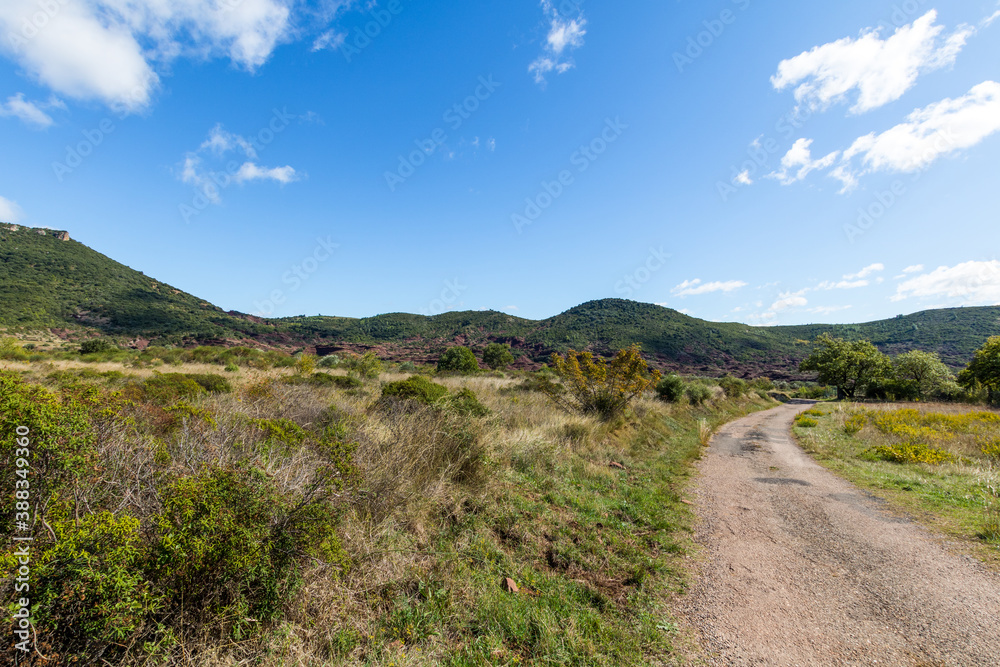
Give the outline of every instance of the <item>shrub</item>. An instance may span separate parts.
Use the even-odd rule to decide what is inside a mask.
[[[853,436],[860,432],[864,427],[866,423],[866,417],[862,414],[856,414],[846,418],[843,429],[846,434]]]
[[[405,380],[387,383],[383,388],[382,397],[393,397],[401,399],[411,399],[432,405],[449,393],[447,388],[424,377],[415,375]]]
[[[340,365],[341,361],[340,357],[336,355],[330,355],[321,357],[317,364],[318,367],[323,368],[335,368]]]
[[[551,374],[541,373],[532,373],[514,388],[520,391],[534,391],[549,394],[557,394],[565,391],[565,386],[553,381]]]
[[[766,377],[760,377],[754,379],[749,382],[750,389],[757,391],[769,392],[775,389],[775,385],[773,381]]]
[[[16,339],[9,337],[0,338],[0,359],[16,361],[27,361],[30,357],[23,349]]]
[[[41,554],[36,570],[33,565],[32,597],[38,604],[37,618],[40,623],[40,641],[54,645],[86,664],[102,655],[114,654],[117,648],[130,644],[143,630],[151,614],[159,609],[163,602],[143,573],[143,555],[139,520],[130,516],[115,517],[108,512],[86,514],[78,519],[64,507],[51,513],[56,543]]]
[[[483,357],[483,362],[490,368],[494,370],[504,370],[515,360],[511,352],[510,345],[495,343],[491,343],[484,348]]]
[[[818,421],[809,417],[805,417],[801,415],[795,419],[795,425],[804,428],[812,428],[818,426]]]
[[[686,388],[685,393],[692,405],[702,405],[712,397],[712,392],[708,387],[698,384],[692,384]]]
[[[88,340],[82,343],[79,350],[79,354],[93,354],[113,351],[117,351],[119,348],[103,338],[97,338]]]
[[[684,381],[677,375],[673,374],[662,378],[656,386],[656,392],[661,400],[672,403],[678,402],[684,396]]]
[[[186,374],[187,377],[194,381],[206,391],[212,393],[229,393],[234,389],[226,377],[214,374]]]
[[[214,467],[194,476],[181,478],[168,483],[162,491],[163,510],[154,520],[158,536],[154,547],[152,576],[169,596],[167,603],[173,613],[182,610],[202,614],[207,620],[225,619],[237,640],[277,617],[301,581],[301,570],[311,555],[322,555],[320,545],[329,544],[340,513],[331,500],[333,491],[342,487],[331,478],[313,480],[306,496],[279,494],[270,478],[258,469],[243,465],[226,468]]]
[[[800,413],[800,415],[804,415],[816,417],[822,417],[826,414],[816,408],[811,408]]]
[[[491,412],[479,401],[474,392],[467,388],[463,388],[456,393],[448,396],[446,400],[447,405],[460,414],[468,416],[482,417],[487,415]]]
[[[605,420],[610,420],[622,414],[630,401],[651,386],[655,386],[661,377],[659,371],[649,369],[641,355],[639,345],[634,345],[629,348],[620,350],[610,362],[603,358],[594,359],[592,353],[569,350],[565,358],[555,353],[552,358],[553,364],[567,386],[567,392],[549,394],[550,398],[561,407],[594,414]]]
[[[362,382],[358,378],[350,376],[338,376],[322,372],[317,372],[307,378],[288,378],[287,381],[298,380],[292,384],[301,384],[305,383],[315,386],[332,386],[343,389],[352,389],[362,386]]]
[[[413,362],[407,361],[406,362],[400,363],[398,367],[398,371],[402,373],[413,373],[417,371],[417,366]]]
[[[227,372],[238,372],[239,369],[238,365],[231,361],[228,361],[223,369]]]
[[[156,374],[144,382],[142,386],[143,392],[147,399],[162,404],[172,403],[184,399],[191,399],[205,391],[199,383],[184,374],[176,373]]]
[[[725,376],[719,380],[719,385],[723,390],[728,398],[738,398],[743,396],[747,391],[747,384],[744,380],[730,376]]]
[[[361,378],[374,379],[380,375],[383,369],[382,362],[373,351],[368,351],[353,363],[351,368],[350,373]]]
[[[955,456],[943,450],[931,447],[924,443],[916,442],[906,442],[890,445],[877,446],[866,451],[868,455],[874,458],[897,463],[925,463],[934,465],[943,463],[954,462]]]
[[[452,371],[464,373],[472,373],[480,370],[478,362],[474,354],[469,348],[462,346],[455,346],[447,349],[442,353],[438,360],[437,369],[440,371]]]
[[[303,353],[295,358],[294,364],[295,372],[300,375],[306,376],[310,375],[314,372],[316,365],[316,357],[315,355]]]

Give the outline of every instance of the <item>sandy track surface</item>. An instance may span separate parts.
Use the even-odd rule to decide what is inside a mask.
[[[952,554],[923,527],[885,510],[880,501],[830,473],[811,460],[790,438],[790,421],[808,404],[788,404],[735,421],[717,433],[701,462],[695,503],[701,520],[695,538],[705,548],[704,561],[691,592],[681,600],[682,613],[697,631],[710,665],[952,665],[964,667],[1000,665],[1000,578],[971,557]]]

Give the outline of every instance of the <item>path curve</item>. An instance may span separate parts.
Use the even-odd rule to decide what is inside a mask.
[[[1000,665],[1000,578],[971,557],[952,554],[923,527],[888,511],[882,502],[817,465],[791,440],[790,427],[794,416],[810,404],[797,401],[729,423],[713,439],[702,460],[695,495],[700,522],[694,539],[704,546],[704,561],[691,591],[680,601],[682,613],[697,631],[710,665],[951,665],[963,667]]]

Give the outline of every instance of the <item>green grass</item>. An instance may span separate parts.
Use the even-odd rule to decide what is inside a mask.
[[[926,432],[925,438],[931,442],[915,441],[909,430],[900,430],[900,434],[887,433],[856,415],[858,410],[850,404],[826,403],[814,408],[828,416],[817,418],[817,427],[804,428],[798,420],[793,427],[793,432],[804,449],[821,464],[864,489],[889,502],[890,506],[942,533],[959,540],[973,553],[989,564],[1000,568],[1000,493],[1000,482],[996,462],[978,452],[976,443],[985,431],[980,430],[974,435],[946,425]],[[926,406],[919,406],[921,413],[941,412],[957,415],[975,410],[966,406]],[[885,410],[900,406],[885,406]]]

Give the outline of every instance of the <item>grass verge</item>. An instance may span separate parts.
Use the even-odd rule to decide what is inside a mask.
[[[1000,446],[1000,414],[952,404],[900,404],[858,405],[847,403],[819,403],[810,413],[815,426],[798,419],[792,430],[802,447],[824,466],[904,512],[912,518],[960,543],[962,548],[992,567],[1000,570]]]

